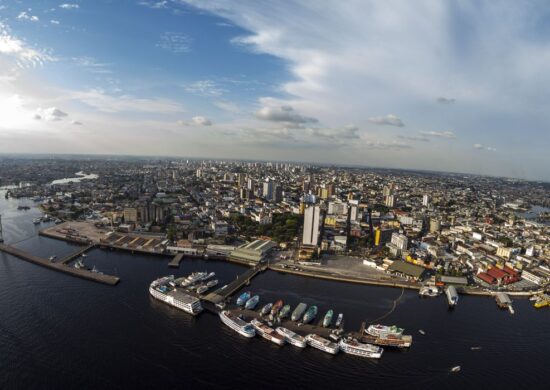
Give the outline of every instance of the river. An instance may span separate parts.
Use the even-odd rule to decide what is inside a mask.
[[[90,252],[85,262],[122,279],[117,287],[106,286],[51,271],[0,252],[0,389],[23,389],[154,388],[159,389],[214,388],[290,388],[294,389],[331,388],[392,388],[427,389],[439,387],[450,389],[480,388],[489,385],[493,388],[548,388],[547,359],[550,354],[550,318],[548,310],[535,310],[527,299],[514,301],[515,315],[499,310],[492,298],[462,296],[456,310],[448,311],[444,298],[420,299],[415,292],[407,291],[385,323],[401,325],[413,338],[413,346],[407,351],[386,350],[379,361],[344,355],[332,356],[311,348],[300,350],[288,345],[281,348],[259,338],[244,339],[223,325],[216,316],[206,312],[195,318],[152,299],[148,292],[148,285],[154,278],[171,273],[181,276],[199,270],[215,271],[222,286],[244,270],[242,266],[219,261],[184,260],[178,270],[167,268],[168,258],[97,249]],[[373,320],[388,312],[402,290],[382,287],[355,285],[282,274],[269,271],[254,278],[249,289],[261,296],[260,304],[280,298],[294,306],[300,302],[318,305],[321,316],[330,308],[345,314],[346,329],[358,329],[362,320]],[[32,225],[32,219],[41,214],[35,207],[27,211],[17,210],[17,205],[25,200],[7,199],[0,193],[0,207],[5,241],[43,257],[55,254],[60,257],[76,250],[75,245],[35,235],[41,226]],[[450,368],[457,365],[463,366],[459,373],[450,373]]]

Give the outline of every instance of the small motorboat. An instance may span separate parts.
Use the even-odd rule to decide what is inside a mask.
[[[451,368],[451,372],[455,373],[460,371],[461,370],[461,366],[455,366]]]

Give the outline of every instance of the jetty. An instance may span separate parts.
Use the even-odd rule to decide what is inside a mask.
[[[217,304],[224,301],[229,297],[246,285],[249,284],[251,279],[257,275],[257,274],[266,270],[267,266],[263,264],[259,264],[254,267],[246,271],[242,274],[237,277],[234,281],[209,294],[205,297],[203,299],[212,303]]]
[[[92,249],[96,247],[96,245],[95,244],[91,244],[87,246],[86,246],[71,254],[65,257],[58,261],[56,262],[59,263],[64,264],[66,265],[78,257],[82,255]]]
[[[50,261],[9,245],[0,244],[0,251],[7,253],[18,258],[50,269],[68,274],[77,277],[109,285],[116,285],[120,280],[118,277],[90,271],[88,270],[74,268],[60,262],[56,262]],[[87,247],[83,249],[89,248]]]
[[[174,256],[174,257],[168,264],[169,267],[175,268],[179,268],[180,263],[182,260],[184,256],[184,254],[183,253],[179,253]]]

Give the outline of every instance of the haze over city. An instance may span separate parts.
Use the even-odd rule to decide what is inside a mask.
[[[548,133],[549,48],[546,23],[550,6],[545,2],[381,2],[323,2],[147,1],[47,3],[40,1],[1,1],[0,6],[0,116],[0,152],[157,155],[290,160],[453,171],[548,180]]]

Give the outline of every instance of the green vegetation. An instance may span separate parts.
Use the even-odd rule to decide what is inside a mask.
[[[259,223],[254,221],[249,218],[242,215],[232,215],[229,220],[237,227],[239,233],[247,237],[258,236],[267,236],[277,242],[285,242],[292,241],[299,233],[303,220],[301,216],[289,213],[284,213],[282,214],[273,214],[272,220],[271,224],[260,225]]]

